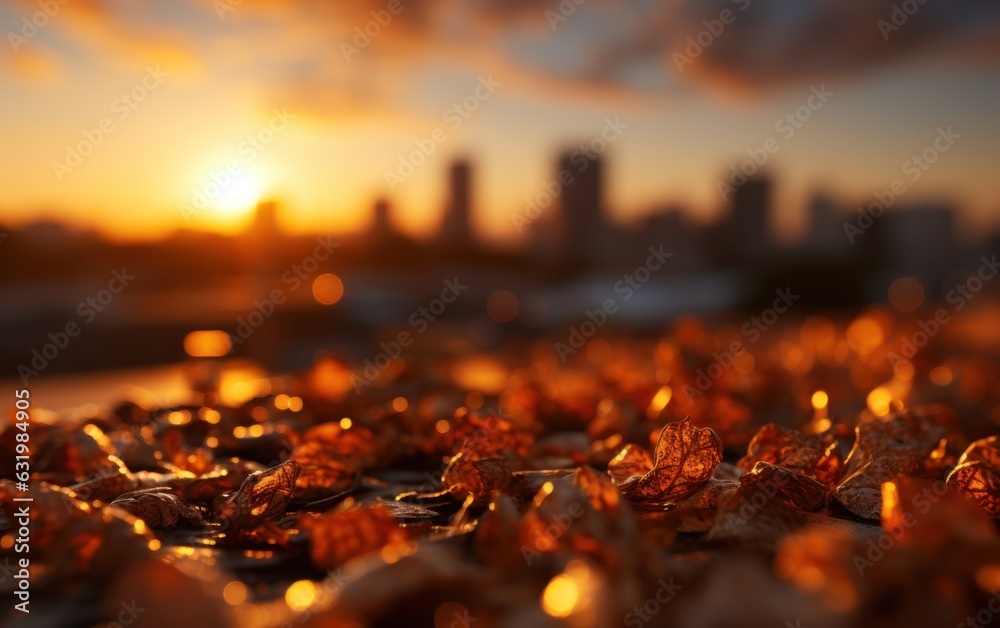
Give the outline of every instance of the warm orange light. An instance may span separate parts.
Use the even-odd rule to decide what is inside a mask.
[[[883,342],[884,336],[882,329],[878,322],[874,318],[868,317],[860,317],[851,323],[847,330],[847,340],[850,347],[856,352],[864,355],[871,352]]]
[[[229,604],[235,606],[243,603],[247,598],[247,590],[244,584],[238,581],[232,581],[227,584],[223,591],[223,599]]]
[[[450,429],[450,425],[448,421],[442,419],[437,422],[435,427],[436,431],[442,434],[447,433]]]
[[[405,398],[400,396],[395,398],[392,402],[392,406],[394,411],[399,412],[405,411],[408,407],[408,402]]]
[[[669,386],[662,386],[654,396],[647,410],[647,416],[651,418],[657,417],[661,411],[665,408],[672,398],[673,394],[673,389]]]
[[[811,402],[814,409],[819,410],[827,407],[829,399],[826,391],[818,390],[812,395]]]
[[[877,416],[881,417],[889,413],[890,409],[890,403],[892,400],[892,393],[886,388],[881,386],[872,390],[867,397],[867,404],[871,412]]]
[[[560,618],[567,617],[572,613],[579,599],[579,590],[576,583],[572,577],[566,574],[561,574],[554,577],[548,584],[543,592],[541,602],[543,610],[551,616]]]
[[[951,370],[944,366],[939,366],[933,369],[932,369],[929,375],[932,382],[940,386],[945,386],[949,384],[953,381],[953,376]]]
[[[337,275],[330,273],[319,275],[314,281],[312,287],[312,293],[315,300],[322,305],[332,305],[338,302],[342,297],[344,293],[344,286],[342,281]]]
[[[307,580],[301,580],[290,585],[285,594],[285,601],[292,610],[299,612],[306,610],[314,601],[316,597],[317,589],[316,585],[311,581]]]
[[[350,429],[352,425],[352,420],[347,417],[343,417],[339,423],[341,428],[345,430]]]
[[[189,356],[203,358],[224,356],[230,352],[232,346],[230,337],[227,333],[217,330],[210,331],[197,331],[188,333],[184,340],[184,347],[185,351]]]

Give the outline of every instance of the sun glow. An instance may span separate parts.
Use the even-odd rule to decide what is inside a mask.
[[[226,185],[222,186],[217,198],[213,202],[214,213],[221,217],[244,217],[250,214],[259,201],[262,194],[262,187],[259,178],[249,173],[236,174],[234,179]]]

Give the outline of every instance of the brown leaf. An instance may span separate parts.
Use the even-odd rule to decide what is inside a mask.
[[[985,463],[993,469],[1000,469],[1000,437],[996,436],[992,436],[972,442],[958,460],[957,465],[969,462],[980,461]]]
[[[349,489],[356,483],[360,472],[356,465],[342,459],[318,442],[307,442],[295,448],[289,459],[298,462],[302,469],[295,486],[296,495],[304,499],[316,499],[333,495]]]
[[[800,510],[811,511],[818,509],[826,503],[829,489],[826,485],[811,477],[783,467],[760,461],[755,464],[753,470],[740,478],[740,486],[748,492],[759,490],[770,496],[778,497],[790,505]]]
[[[956,466],[947,477],[947,484],[977,504],[993,517],[1000,517],[1000,439],[995,435],[973,442],[960,457]]]
[[[145,522],[150,528],[168,530],[176,526],[179,520],[189,523],[203,523],[203,518],[200,511],[169,492],[169,489],[153,489],[144,491],[138,491],[121,495],[110,504],[114,507],[119,507]]]
[[[355,557],[379,550],[385,546],[405,542],[410,538],[406,529],[400,527],[388,508],[381,504],[357,506],[346,510],[328,513],[320,516],[301,516],[299,522],[300,527],[309,532],[310,546],[310,556],[314,564],[320,569],[333,569]]]
[[[831,486],[836,483],[843,468],[843,463],[836,451],[837,442],[832,434],[813,436],[805,436],[797,431],[784,428],[771,423],[762,427],[750,442],[747,454],[736,464],[746,471],[751,471],[757,462],[764,462],[804,474],[813,476]]]
[[[959,464],[949,475],[947,479],[947,484],[963,494],[977,504],[990,515],[996,518],[1000,517],[1000,471],[981,460]]]
[[[608,466],[608,472],[613,482],[617,485],[625,483],[630,477],[641,477],[653,469],[653,459],[649,452],[640,446],[633,444],[628,444],[611,461]]]
[[[441,480],[448,491],[457,498],[464,498],[471,493],[476,499],[484,498],[494,491],[501,491],[511,483],[512,477],[508,461],[502,458],[471,459],[465,452],[461,452],[453,457],[443,472]]]
[[[269,469],[249,475],[236,493],[220,501],[218,508],[218,520],[236,528],[254,525],[279,518],[284,514],[285,508],[292,497],[296,481],[300,471],[300,467],[297,462],[290,460]]]
[[[618,510],[620,502],[620,494],[611,480],[607,476],[596,471],[589,467],[581,467],[577,472],[573,482],[583,490],[594,509],[614,512]]]
[[[924,414],[909,412],[894,415],[885,420],[877,420],[861,424],[856,429],[856,441],[845,463],[844,478],[834,491],[834,496],[854,514],[864,518],[878,519],[881,511],[881,485],[900,476],[926,476],[925,465],[945,434],[945,428]]]
[[[612,480],[627,498],[636,501],[666,503],[675,502],[695,492],[708,482],[714,469],[722,460],[722,444],[713,430],[694,427],[688,419],[666,425],[660,433],[654,452],[653,467],[642,475],[636,474],[645,466],[641,455],[630,452],[628,447],[608,465]],[[621,479],[627,470],[632,474],[625,479]]]
[[[664,520],[674,526],[677,532],[705,532],[711,529],[715,521],[720,501],[738,488],[740,475],[744,472],[734,465],[723,462],[716,466],[708,483],[698,491],[673,505],[667,512]]]
[[[378,444],[374,432],[366,427],[355,424],[348,428],[343,428],[339,422],[328,422],[312,427],[303,434],[303,443],[315,443],[326,452],[327,456],[341,461],[346,464],[359,467],[368,467],[374,465],[377,458]]]
[[[468,413],[455,420],[455,426],[440,437],[450,453],[467,452],[467,455],[475,454],[475,458],[486,458],[502,456],[521,457],[526,456],[534,440],[530,433],[517,430],[511,421],[503,417]]]

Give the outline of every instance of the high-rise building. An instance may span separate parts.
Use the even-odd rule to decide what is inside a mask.
[[[449,176],[449,201],[441,228],[440,238],[447,244],[457,246],[463,246],[472,244],[471,219],[471,164],[465,160],[458,160],[451,165]]]
[[[254,223],[251,228],[254,233],[261,237],[271,237],[278,234],[280,230],[277,223],[278,205],[275,201],[260,201],[256,209],[254,219]]]
[[[738,262],[760,262],[773,253],[773,243],[770,232],[771,184],[769,179],[763,176],[757,176],[747,180],[744,184],[736,188],[732,195],[728,222],[732,252]]]
[[[380,198],[375,201],[373,212],[373,221],[371,231],[371,235],[375,240],[382,241],[388,240],[394,234],[390,216],[390,204],[385,198]]]
[[[599,156],[575,151],[571,153],[565,153],[559,158],[556,180],[562,185],[561,196],[562,213],[564,217],[566,243],[569,255],[576,259],[595,259],[600,257],[611,235],[604,213],[603,182],[603,162]]]

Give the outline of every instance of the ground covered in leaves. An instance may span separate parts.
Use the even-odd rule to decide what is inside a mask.
[[[996,406],[996,367],[982,371],[973,401],[959,376],[945,385],[929,380],[937,362],[917,360],[887,371],[876,347],[859,351],[842,327],[829,348],[795,338],[810,365],[790,368],[786,352],[759,351],[751,368],[728,368],[707,387],[694,384],[712,358],[712,344],[690,341],[697,330],[679,330],[686,341],[606,342],[565,366],[534,345],[505,355],[400,359],[373,384],[356,393],[348,365],[326,355],[306,374],[257,382],[258,393],[240,405],[225,405],[208,395],[189,405],[162,407],[129,400],[106,410],[69,416],[36,412],[32,419],[32,619],[9,617],[24,625],[89,626],[128,618],[133,626],[598,626],[991,626],[1000,607],[1000,448],[990,412],[967,413],[965,408]],[[13,561],[14,483],[0,481],[2,560]],[[14,459],[15,429],[9,426],[0,437],[3,465]],[[881,377],[890,399],[868,392]],[[3,579],[4,599],[13,600],[14,579]],[[858,387],[859,367],[873,384]]]

